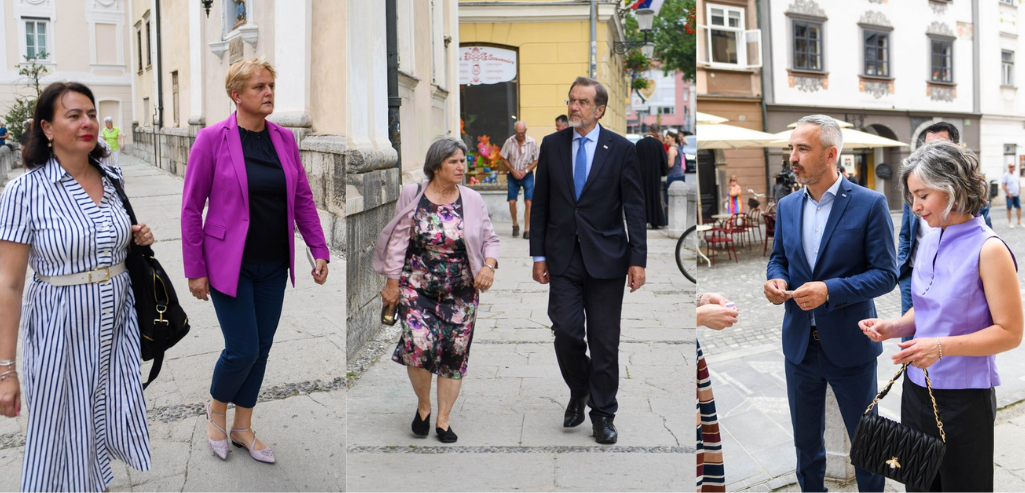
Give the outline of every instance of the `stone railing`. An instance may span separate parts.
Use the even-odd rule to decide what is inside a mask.
[[[0,148],[0,186],[5,185],[10,176],[12,170],[22,166],[21,161],[21,153],[20,149],[16,150],[12,150],[11,146],[3,145]]]

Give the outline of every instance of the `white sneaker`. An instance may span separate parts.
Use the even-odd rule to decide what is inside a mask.
[[[1013,223],[1009,223],[1009,228],[1013,229],[1015,227]]]

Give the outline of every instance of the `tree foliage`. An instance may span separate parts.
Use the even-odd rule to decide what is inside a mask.
[[[658,59],[665,74],[680,70],[684,79],[694,81],[696,69],[696,0],[666,0],[655,17],[648,39],[654,43],[654,57]],[[636,20],[632,15],[628,15],[625,20],[626,35],[629,40],[643,40],[644,36],[638,29]]]
[[[32,118],[34,113],[36,101],[41,94],[43,88],[40,80],[49,73],[49,69],[44,65],[37,63],[37,60],[44,60],[48,58],[48,53],[40,52],[35,60],[25,56],[26,64],[19,68],[19,75],[28,80],[24,85],[34,91],[31,96],[17,96],[9,111],[4,117],[4,121],[8,123],[9,140],[18,141],[22,133],[22,123]]]

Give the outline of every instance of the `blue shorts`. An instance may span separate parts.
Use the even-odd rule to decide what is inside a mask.
[[[1006,196],[1007,200],[1007,208],[1009,209],[1013,207],[1021,210],[1020,197],[1018,196],[1010,196]]]
[[[534,175],[533,171],[530,171],[520,180],[515,179],[511,173],[507,174],[508,190],[508,201],[512,201],[517,200],[520,188],[522,187],[524,194],[524,200],[532,200],[534,188]]]

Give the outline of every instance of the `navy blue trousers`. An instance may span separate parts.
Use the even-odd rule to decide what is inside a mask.
[[[288,278],[288,261],[284,261],[255,264],[242,262],[236,298],[211,288],[210,293],[226,345],[215,366],[210,392],[213,399],[247,408],[254,408],[263,380],[267,361],[282,310],[285,286]]]
[[[797,459],[796,475],[802,491],[825,492],[824,478],[826,467],[826,452],[824,443],[826,388],[827,384],[833,389],[849,436],[852,441],[861,415],[877,394],[876,369],[876,359],[850,368],[839,367],[830,362],[817,341],[810,341],[804,360],[799,365],[785,360],[785,371]],[[882,492],[885,484],[885,477],[856,468],[856,480],[860,491]]]

